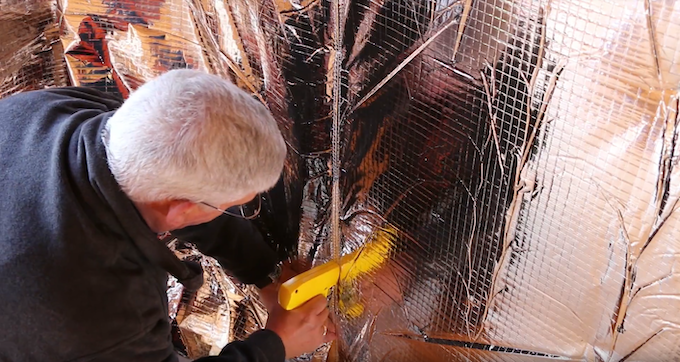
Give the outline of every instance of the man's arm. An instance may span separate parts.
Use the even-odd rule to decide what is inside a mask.
[[[193,242],[202,253],[216,258],[224,268],[244,283],[254,284],[269,291],[271,298],[265,298],[269,315],[265,329],[254,333],[245,341],[229,343],[218,356],[208,357],[197,361],[209,362],[282,361],[286,358],[291,358],[312,350],[322,344],[335,339],[335,327],[329,318],[326,298],[320,295],[292,311],[284,310],[276,301],[276,284],[272,284],[269,275],[278,265],[277,255],[251,221],[225,215],[208,223],[183,229],[172,234],[181,239]],[[294,275],[295,271],[285,269],[284,278]]]
[[[224,269],[242,282],[248,284],[254,284],[260,288],[267,286],[271,282],[270,274],[274,272],[279,261],[276,253],[265,241],[262,235],[252,221],[226,215],[222,215],[211,222],[178,230],[171,232],[175,237],[195,244],[199,251],[216,259]]]

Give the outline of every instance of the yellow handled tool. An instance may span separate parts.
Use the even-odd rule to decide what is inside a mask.
[[[281,285],[278,297],[280,305],[287,310],[294,309],[319,294],[327,296],[331,288],[343,280],[350,280],[379,267],[385,262],[394,246],[397,233],[393,227],[380,228],[367,243],[355,251],[342,257],[339,261],[333,260],[313,268],[294,277]]]

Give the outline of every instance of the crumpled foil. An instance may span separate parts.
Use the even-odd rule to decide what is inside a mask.
[[[69,84],[64,65],[63,49],[60,43],[60,33],[53,1],[3,1],[0,5],[0,67],[0,98],[17,92],[33,90],[56,86],[65,86]]]
[[[21,49],[1,56],[1,94],[69,83],[96,87],[125,96],[150,77],[172,68],[193,67],[224,76],[259,98],[275,116],[290,148],[282,183],[267,197],[260,227],[283,257],[295,253],[318,264],[360,248],[386,228],[397,230],[397,240],[383,266],[357,279],[342,281],[330,300],[340,332],[338,341],[312,358],[334,361],[538,361],[555,359],[577,361],[668,361],[680,359],[680,263],[679,169],[680,3],[660,0],[171,0],[165,1],[78,1],[1,3],[0,17],[28,28],[11,25],[2,40],[3,49]],[[228,316],[222,305],[214,304],[200,320]],[[198,354],[213,353],[225,340],[215,336]],[[180,298],[176,286],[168,290],[171,301]],[[233,306],[217,294],[211,298]]]
[[[190,358],[197,358],[210,355],[217,355],[225,345],[233,341],[245,339],[249,335],[265,326],[267,315],[266,307],[260,302],[258,292],[251,286],[244,285],[229,277],[216,260],[202,254],[191,244],[174,239],[168,245],[181,260],[190,260],[200,264],[204,274],[204,283],[198,291],[193,292],[185,291],[182,285],[171,275],[168,281],[169,316],[175,321],[174,326],[180,340],[175,342],[181,353]]]

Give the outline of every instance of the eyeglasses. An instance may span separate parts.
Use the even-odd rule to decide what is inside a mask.
[[[202,204],[218,211],[222,213],[230,216],[237,217],[249,220],[255,219],[259,216],[261,209],[262,201],[259,193],[255,198],[256,200],[251,201],[248,203],[236,206],[234,208],[238,207],[239,210],[238,213],[227,210],[221,209],[219,208],[204,202],[199,202]],[[252,207],[254,203],[255,207]]]

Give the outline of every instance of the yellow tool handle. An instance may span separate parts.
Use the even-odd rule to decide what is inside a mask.
[[[283,283],[279,289],[279,304],[286,310],[294,309],[317,295],[328,296],[329,290],[341,280],[352,280],[381,266],[387,259],[395,243],[396,233],[392,227],[378,230],[366,244],[349,254],[342,256],[339,261],[333,260],[309,270]]]
[[[323,295],[327,298],[330,288],[338,283],[340,275],[340,267],[338,263],[334,261],[330,261],[326,263],[313,268],[292,278],[281,285],[278,294],[279,303],[285,310],[292,310],[303,304],[307,301],[318,295]]]

